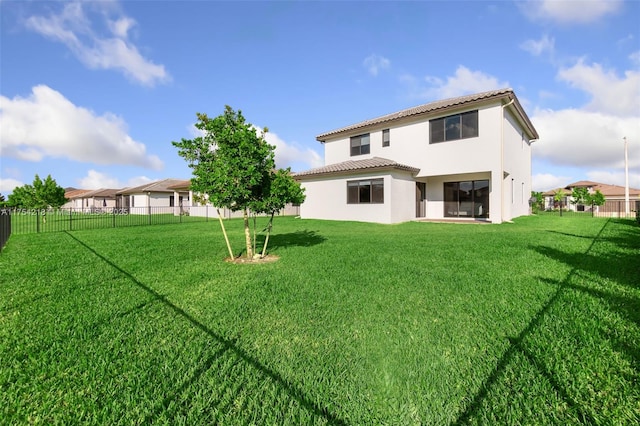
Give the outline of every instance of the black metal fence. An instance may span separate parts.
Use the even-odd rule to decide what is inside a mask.
[[[629,201],[628,208],[626,202],[622,200],[607,200],[603,206],[589,205],[585,206],[581,205],[573,205],[559,204],[554,208],[538,212],[538,214],[557,215],[562,216],[567,215],[576,216],[620,218],[628,218],[632,219],[636,217],[638,211],[640,211],[640,201],[633,200]]]
[[[11,216],[7,211],[4,215],[2,210],[0,212],[0,250],[1,252],[10,236],[12,231],[11,226]]]
[[[111,208],[100,209],[92,208],[28,209],[0,209],[0,217],[9,217],[10,233],[20,234],[111,228],[122,227],[195,222],[208,221],[210,216],[192,216],[187,208],[175,207],[142,207],[125,209]]]
[[[10,234],[23,234],[109,228],[166,224],[189,223],[207,221],[218,218],[218,209],[211,206],[192,206],[160,207],[149,206],[145,207],[111,208],[71,208],[49,209],[34,209],[6,208],[0,209],[0,219],[2,219],[2,238],[8,239]],[[242,217],[242,212],[235,212],[221,208],[220,213],[224,219]],[[279,213],[283,215],[299,215],[299,206],[288,206]]]

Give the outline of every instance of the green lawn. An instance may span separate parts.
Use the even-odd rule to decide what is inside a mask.
[[[0,259],[0,423],[89,424],[497,424],[633,424],[640,421],[640,227],[631,220],[531,216],[501,225],[413,223],[386,225],[276,218],[270,253],[280,256],[279,262],[256,265],[224,263],[226,248],[217,222],[94,230],[12,236]],[[240,220],[229,220],[230,237],[238,252],[243,240]]]

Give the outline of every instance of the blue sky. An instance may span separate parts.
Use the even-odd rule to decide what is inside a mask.
[[[227,104],[242,111],[249,122],[269,129],[268,140],[276,146],[277,165],[299,171],[323,164],[323,149],[315,136],[326,131],[438,99],[506,87],[513,88],[541,136],[533,146],[533,189],[547,190],[585,179],[624,186],[624,136],[628,143],[630,187],[640,187],[640,1],[582,1],[274,2],[165,1],[0,1],[0,193],[9,194],[14,187],[51,174],[61,186],[92,189],[130,186],[168,177],[189,179],[191,172],[170,142],[193,137],[196,111],[218,116]]]

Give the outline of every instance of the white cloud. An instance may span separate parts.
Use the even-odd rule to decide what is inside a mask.
[[[363,65],[372,76],[377,76],[380,71],[388,69],[390,66],[390,60],[380,55],[373,54],[364,59]]]
[[[613,172],[604,170],[592,170],[587,173],[588,179],[597,182],[609,184],[623,186],[624,188],[625,182],[625,178],[624,171]],[[640,171],[633,173],[630,169],[629,174],[629,187],[631,188],[640,189]]]
[[[526,51],[535,56],[539,56],[545,53],[552,55],[555,49],[555,42],[554,38],[550,38],[548,35],[544,35],[540,40],[536,40],[530,39],[520,44],[520,48]]]
[[[545,192],[549,190],[566,186],[572,179],[567,176],[559,176],[548,173],[540,173],[532,176],[532,190],[535,191]]]
[[[107,174],[91,169],[88,172],[86,176],[77,180],[80,188],[85,189],[117,188],[121,188],[137,186],[150,182],[153,180],[145,176],[141,176],[130,178],[128,181],[124,182]]]
[[[134,20],[126,16],[115,19],[109,19],[106,6],[101,15],[112,33],[106,36],[95,33],[83,9],[83,4],[79,2],[66,3],[60,14],[52,13],[49,17],[39,16],[32,16],[26,19],[25,23],[26,27],[48,38],[65,44],[83,64],[92,69],[115,69],[121,71],[130,79],[145,86],[152,86],[157,83],[169,81],[170,77],[163,65],[157,65],[142,56],[135,45],[128,40],[128,34],[131,28],[136,24]]]
[[[278,168],[292,167],[293,171],[299,171],[303,169],[319,167],[325,165],[321,155],[313,149],[301,147],[294,143],[289,143],[284,141],[275,133],[269,132],[265,134],[265,138],[268,143],[276,147],[275,152],[275,161]]]
[[[536,110],[531,118],[533,123],[540,135],[540,139],[533,147],[533,155],[537,158],[543,159],[555,164],[594,168],[622,169],[624,165],[624,148],[623,137],[627,136],[628,144],[629,165],[630,169],[640,167],[640,130],[637,117],[620,118],[607,114],[571,109],[557,111],[547,110]]]
[[[147,154],[145,145],[132,139],[127,133],[127,125],[121,118],[110,113],[99,116],[92,111],[75,105],[58,92],[44,85],[34,86],[31,95],[27,98],[16,97],[12,99],[0,96],[0,133],[2,141],[0,148],[0,155],[27,161],[41,161],[44,157],[65,158],[82,162],[91,162],[97,164],[112,164],[133,165],[158,170],[163,169],[163,163],[157,156]]]
[[[6,197],[10,193],[17,187],[24,186],[22,185],[26,184],[18,180],[10,178],[4,179],[0,178],[0,193],[1,193]]]
[[[564,24],[585,24],[594,22],[607,15],[618,12],[621,8],[622,4],[622,0],[575,0],[571,1],[563,0],[530,0],[519,4],[525,14],[534,20],[540,19],[553,21]]]
[[[444,99],[469,94],[509,87],[509,83],[501,81],[494,77],[481,71],[473,71],[460,64],[456,70],[454,75],[443,79],[433,76],[428,76],[424,77],[424,82],[410,75],[405,75],[401,76],[401,80],[408,86],[412,97],[430,100]]]
[[[636,66],[640,66],[640,50],[639,50],[632,53],[628,56],[631,62]]]
[[[585,108],[589,110],[608,113],[621,116],[638,115],[640,111],[640,71],[626,71],[624,77],[618,76],[614,70],[605,70],[599,63],[587,64],[581,59],[573,67],[559,69],[558,76],[559,80],[566,81],[571,86],[582,90],[591,95],[591,101]]]

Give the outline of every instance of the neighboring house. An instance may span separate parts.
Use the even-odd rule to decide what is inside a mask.
[[[69,188],[65,188],[65,197],[67,201],[60,207],[65,208],[81,208],[82,206],[80,201],[77,201],[77,197],[92,191],[85,189],[78,189],[71,187],[67,187]]]
[[[325,166],[298,173],[294,176],[306,189],[306,200],[300,208],[300,216],[307,218],[395,223],[418,219],[443,220],[479,220],[499,223],[530,213],[531,175],[531,143],[539,137],[512,89],[503,89],[434,102],[361,122],[321,134],[316,139],[324,145]]]
[[[600,191],[603,195],[606,203],[602,206],[595,206],[597,213],[609,213],[616,214],[625,212],[625,186],[613,185],[590,181],[585,180],[572,183],[563,188],[554,189],[543,193],[545,200],[545,209],[548,210],[559,208],[558,202],[554,200],[555,194],[559,191],[563,193],[562,202],[562,207],[574,211],[591,211],[592,207],[575,204],[572,195],[574,188],[586,188],[590,194]],[[636,202],[640,200],[640,189],[629,188],[630,210],[635,210]]]
[[[84,211],[91,212],[105,210],[111,210],[116,207],[116,193],[122,189],[98,189],[96,190],[75,190],[75,192],[65,193],[65,197],[69,200],[65,206]]]
[[[218,209],[210,203],[204,201],[206,200],[197,201],[198,197],[194,198],[194,194],[190,189],[190,180],[185,180],[168,188],[185,193],[188,192],[190,201],[192,199],[190,206],[185,210],[190,216],[207,217],[218,217]],[[287,204],[279,213],[281,215],[299,215],[300,205]],[[227,208],[220,208],[220,213],[223,218],[234,218],[243,217],[243,211],[232,211]]]
[[[135,187],[126,188],[118,191],[116,195],[116,208],[126,210],[132,214],[170,213],[177,214],[182,214],[185,208],[189,207],[191,198],[189,190],[174,189],[189,181],[174,179],[164,179]]]

